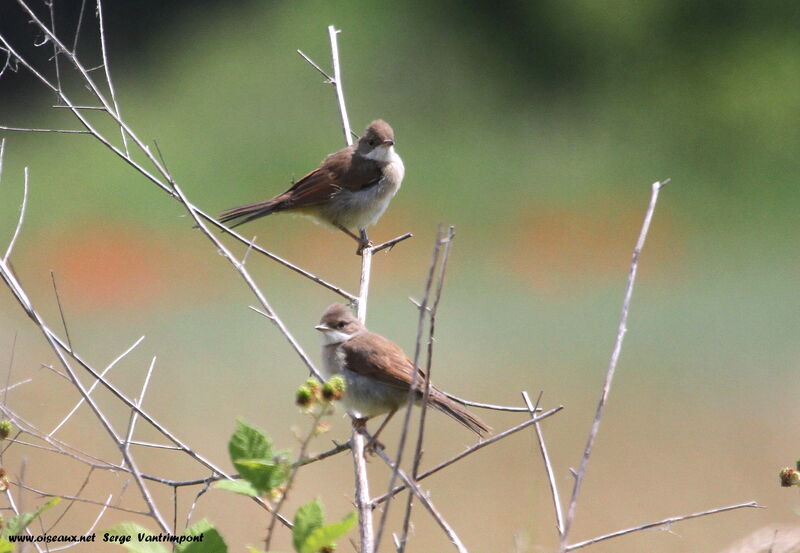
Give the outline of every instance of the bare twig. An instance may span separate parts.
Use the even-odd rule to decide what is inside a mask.
[[[475,452],[491,445],[542,420],[551,416],[562,410],[564,406],[557,406],[517,425],[505,431],[495,435],[468,448],[464,451],[420,474],[417,480],[419,482]],[[372,504],[374,508],[398,493],[407,488],[403,484],[393,488],[387,493],[381,496],[374,498]]]
[[[267,530],[267,534],[265,540],[265,551],[269,551],[273,536],[276,523],[281,510],[285,502],[294,483],[298,471],[302,464],[300,464],[305,458],[310,442],[317,434],[318,426],[322,417],[325,413],[325,409],[321,409],[312,416],[312,425],[308,433],[301,443],[301,447],[298,456],[298,463],[293,464],[282,494],[278,502],[271,513],[271,519]]]
[[[137,340],[128,348],[124,351],[107,366],[100,375],[102,379],[114,366],[132,351],[144,340],[145,336],[142,336]],[[52,437],[74,414],[84,402],[84,398],[80,398],[76,404],[60,422],[53,428],[48,435],[48,437]],[[88,388],[88,392],[90,395],[101,381],[102,380],[98,379]],[[72,351],[71,344],[70,345],[70,351]]]
[[[428,304],[433,283],[435,271],[440,255],[442,244],[442,230],[440,226],[437,230],[431,263],[429,267],[424,290],[423,298],[419,312],[415,348],[412,365],[412,375],[400,437],[397,449],[397,459],[394,464],[394,469],[390,478],[388,489],[392,491],[398,478],[404,450],[410,427],[412,408],[417,398],[418,386],[418,368],[422,345],[422,340]],[[376,543],[376,551],[379,546],[388,518],[391,496],[389,496],[388,501],[383,511],[377,532]]]
[[[413,237],[413,234],[409,232],[378,245],[371,248],[373,254],[388,248],[390,249],[400,242]]]
[[[446,237],[441,240],[444,244],[432,305],[428,311],[429,321],[429,326],[427,344],[427,356],[425,376],[420,411],[420,419],[412,469],[412,477],[415,481],[418,478],[425,432],[425,427],[431,383],[433,347],[435,330],[436,316],[443,288],[450,249],[455,235],[454,227],[450,226]],[[404,553],[407,542],[413,504],[413,494],[408,495],[402,530],[399,540],[400,546],[398,553]]]
[[[447,392],[442,392],[448,397],[453,400],[466,406],[470,406],[483,409],[510,412],[528,412],[527,407],[521,407],[492,404],[485,403],[464,399]]]
[[[403,481],[406,487],[419,499],[421,504],[425,507],[453,544],[459,553],[468,553],[468,551],[454,530],[439,512],[433,504],[428,495],[419,488],[418,483],[403,471],[397,464],[393,462],[383,450],[379,449],[376,451],[381,458]],[[404,544],[403,538],[401,538],[400,545]]]
[[[83,18],[85,12],[86,0],[82,0],[77,23],[76,22],[76,27],[75,34],[73,42],[72,52],[74,56],[77,52],[77,47],[79,39]]]
[[[543,435],[540,424],[537,422],[534,426],[536,432],[538,445],[543,459],[553,502],[556,521],[556,525],[559,536],[563,533],[563,518],[561,502],[552,466]],[[530,414],[531,418],[535,418],[535,406],[533,405],[527,392],[522,392],[523,399]]]
[[[668,526],[677,522],[743,508],[765,508],[754,501],[749,502],[722,507],[685,515],[673,517],[621,530],[606,534],[567,546],[564,551],[570,551],[623,535],[657,527]]]
[[[339,59],[338,44],[336,36],[340,31],[336,29],[333,25],[329,25],[328,30],[331,46],[332,63],[334,75],[333,83],[336,93],[340,113],[342,121],[343,132],[345,140],[348,146],[352,145],[351,129],[348,118],[344,96]]]
[[[320,73],[326,78],[326,84],[335,84],[335,80],[308,56],[303,52],[297,48],[297,53],[302,57],[315,69]]]
[[[54,293],[56,300],[62,324],[65,333],[65,337],[70,350],[70,352],[73,348],[66,319],[64,313],[57,285],[54,271],[50,269],[50,275]]]
[[[100,46],[105,74],[106,80],[114,109],[114,114],[115,118],[121,119],[121,114],[110,72],[110,65],[108,61],[106,40],[105,35],[105,30],[101,0],[97,0],[97,14],[100,36]],[[120,125],[120,131],[124,150],[127,156],[131,156],[130,155],[126,133],[124,127]]]
[[[36,128],[11,127],[9,126],[0,126],[0,130],[10,131],[17,132],[36,132],[51,133],[74,134],[92,134],[90,130],[70,129],[58,129]]]
[[[327,458],[348,450],[351,449],[351,442],[349,441],[342,444],[338,444],[333,448],[303,460],[299,460],[292,465],[304,466]]]
[[[28,195],[29,171],[27,166],[24,170],[23,191],[23,199],[20,209],[20,213],[16,227],[2,260],[7,262],[10,257],[22,227],[26,210]],[[0,173],[2,168],[2,149],[0,146]],[[4,146],[4,139],[2,145]]]
[[[577,501],[600,424],[604,410],[611,388],[624,337],[627,330],[626,324],[637,271],[639,258],[645,242],[655,209],[659,193],[662,187],[670,181],[668,179],[662,182],[656,182],[651,185],[652,192],[650,201],[636,245],[634,249],[617,334],[601,395],[582,459],[576,474],[568,509],[561,535],[560,548],[564,552],[573,522],[577,505]]]

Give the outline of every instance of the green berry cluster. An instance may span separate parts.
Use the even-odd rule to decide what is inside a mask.
[[[345,389],[345,381],[341,376],[337,375],[332,377],[327,381],[321,384],[316,378],[309,378],[303,385],[298,388],[295,398],[296,404],[302,408],[309,409],[316,404],[326,407],[330,406],[332,402],[342,399]]]
[[[795,468],[787,467],[781,470],[779,474],[780,482],[782,487],[800,486],[800,460],[798,460]]]

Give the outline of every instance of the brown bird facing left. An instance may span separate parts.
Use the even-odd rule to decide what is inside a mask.
[[[400,188],[404,174],[404,163],[395,151],[394,131],[384,120],[375,120],[367,126],[363,136],[354,144],[327,156],[318,168],[305,175],[284,192],[268,200],[245,205],[228,210],[219,217],[221,223],[232,223],[232,227],[278,212],[288,212],[310,216],[320,222],[339,228],[359,242],[359,252],[369,245],[365,227],[375,224],[387,209],[390,202]],[[353,230],[359,231],[359,235],[354,234]]]
[[[382,429],[398,409],[406,405],[413,378],[414,364],[397,344],[378,334],[371,332],[343,304],[332,304],[323,314],[319,324],[315,328],[322,333],[322,372],[326,378],[339,374],[344,378],[346,386],[343,401],[349,413],[362,425],[369,419],[385,413],[389,413],[372,440],[373,446]],[[428,404],[459,422],[480,436],[484,436],[491,428],[435,386],[431,385]],[[422,399],[425,382],[425,373],[417,368],[416,389],[417,403]]]

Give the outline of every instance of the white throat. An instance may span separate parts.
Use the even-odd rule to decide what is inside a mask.
[[[365,158],[379,162],[390,163],[399,158],[393,146],[386,147],[382,146],[378,146],[365,155],[364,156]]]
[[[330,330],[328,331],[323,331],[321,338],[323,345],[334,345],[342,343],[347,341],[355,335],[350,335],[340,331],[336,330]]]

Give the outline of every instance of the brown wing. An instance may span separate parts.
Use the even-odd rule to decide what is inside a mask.
[[[363,331],[340,345],[345,354],[345,362],[351,371],[373,378],[386,384],[407,392],[412,382],[413,364],[399,346],[380,335]],[[449,398],[435,386],[431,385],[429,403],[433,407],[448,415],[482,437],[492,429],[486,423]],[[425,375],[422,369],[417,370],[417,389],[422,390]],[[417,397],[422,395],[419,391]]]
[[[319,168],[309,173],[292,185],[292,187],[275,199],[283,204],[282,208],[311,206],[326,202],[330,197],[343,188],[355,191],[370,187],[378,182],[381,177],[381,172],[375,163],[363,163],[353,168],[353,157],[355,153],[355,147],[351,146],[327,156]]]
[[[403,390],[408,390],[412,382],[413,364],[398,345],[380,335],[364,331],[340,345],[345,355],[345,362],[350,370],[359,374],[368,375],[380,381]],[[424,378],[424,373],[418,369],[417,387],[421,388]]]

